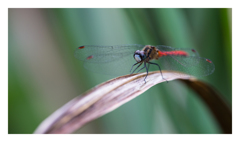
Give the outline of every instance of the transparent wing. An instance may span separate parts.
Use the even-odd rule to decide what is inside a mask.
[[[135,54],[133,53],[137,50],[141,50],[144,46],[145,45],[132,44],[134,45],[125,45],[107,46],[96,46],[92,45],[82,46],[76,49],[74,55],[77,59],[84,61],[91,62],[110,62],[124,56],[126,56],[130,54]],[[94,58],[87,58],[91,56]],[[89,59],[90,60],[85,60],[85,59]],[[97,57],[99,58],[96,58]]]
[[[206,58],[192,56],[188,57],[174,57],[174,58],[170,56],[166,56],[166,57],[159,58],[158,62],[162,69],[165,70],[170,70],[183,72],[193,76],[206,76],[213,73],[215,67],[213,63],[208,62]],[[184,63],[184,64],[181,63],[185,62]],[[180,61],[182,62],[179,62]]]
[[[205,58],[199,57],[199,55],[197,51],[193,49],[175,48],[169,46],[159,45],[155,47],[157,47],[160,51],[184,51],[188,53],[188,56],[176,56],[172,55],[160,57],[158,60],[158,62],[160,66],[163,70],[169,70],[178,71],[186,73],[190,75],[197,76],[206,76],[212,73],[215,69],[215,67],[213,63],[208,61],[210,61],[210,60]]]
[[[89,70],[95,72],[108,75],[119,75],[117,76],[123,75],[130,74],[130,70],[133,64],[137,63],[136,62],[132,55],[130,53],[129,56],[124,56],[124,57],[121,55],[117,56],[120,58],[114,58],[114,61],[110,62],[111,61],[99,63],[100,62],[91,62],[85,61],[84,63],[84,67]],[[102,61],[104,61],[103,58],[106,58],[106,56],[100,55],[96,56],[95,55],[96,60],[98,59]]]
[[[145,45],[140,45],[134,44],[136,45],[128,45],[108,46],[85,46],[79,49],[79,48],[75,50],[75,57],[80,60],[84,60],[84,67],[89,70],[91,71],[109,75],[122,75],[129,74],[131,68],[134,63],[136,63],[135,59],[133,57],[134,52],[137,50],[141,50],[144,46]]]

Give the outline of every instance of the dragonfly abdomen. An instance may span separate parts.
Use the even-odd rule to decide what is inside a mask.
[[[184,51],[158,51],[158,53],[159,57],[166,56],[188,56],[188,53]]]

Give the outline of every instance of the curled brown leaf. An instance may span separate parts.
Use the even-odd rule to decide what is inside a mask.
[[[189,78],[189,75],[177,72],[167,71],[161,71],[165,79],[164,80],[160,74],[159,76],[159,71],[149,73],[145,83],[144,79],[147,73],[142,73],[122,76],[108,81],[101,84],[95,87],[86,93],[75,98],[56,111],[40,124],[38,128],[35,131],[35,133],[71,133],[83,126],[85,124],[107,113],[112,111],[120,106],[136,97],[155,85],[162,82],[169,81],[177,79],[188,80],[196,80],[193,78]]]

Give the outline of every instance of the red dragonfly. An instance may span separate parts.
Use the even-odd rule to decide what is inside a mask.
[[[176,49],[169,46],[159,45],[155,46],[147,45],[141,45],[136,44],[132,45],[128,45],[108,46],[82,46],[78,47],[75,51],[75,57],[80,60],[84,61],[84,66],[85,68],[94,72],[111,75],[122,75],[126,74],[133,73],[142,65],[144,66],[136,72],[142,71],[145,67],[147,74],[144,80],[146,82],[145,80],[148,74],[149,65],[155,65],[162,75],[162,69],[166,70],[170,70],[182,72],[190,75],[191,76],[206,76],[212,74],[214,71],[215,67],[212,61],[208,59],[200,57],[196,50],[192,49]],[[135,65],[138,65],[133,71],[132,70]],[[151,61],[158,61],[154,62]]]

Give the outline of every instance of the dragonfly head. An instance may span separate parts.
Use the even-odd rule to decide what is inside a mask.
[[[137,50],[137,52],[136,50],[133,56],[134,58],[137,62],[142,62],[146,57],[144,53],[144,51]]]

